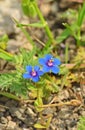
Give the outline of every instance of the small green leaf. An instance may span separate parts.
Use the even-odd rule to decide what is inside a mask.
[[[18,28],[20,25],[23,26],[28,26],[33,27],[42,28],[46,26],[46,24],[44,25],[40,22],[36,23],[28,24],[19,24],[21,23],[17,24]]]
[[[40,124],[37,123],[33,126],[36,128],[46,128],[46,127]]]
[[[82,7],[81,7],[79,11],[77,23],[79,27],[81,26],[85,16],[85,2],[84,2]]]
[[[66,75],[64,74],[68,73],[68,67],[67,69],[65,65],[64,65],[60,67],[60,71],[59,74],[62,75]]]
[[[60,43],[68,37],[71,33],[71,31],[69,29],[65,29],[61,34],[61,35],[56,38],[56,42],[59,43]]]
[[[48,128],[50,125],[50,123],[52,119],[52,114],[48,119],[46,124],[46,128]]]
[[[10,93],[6,92],[0,92],[0,95],[2,95],[15,100],[20,101],[20,99],[16,96]]]
[[[37,98],[34,104],[37,111],[39,112],[43,110],[44,108],[41,107],[43,104],[42,98],[40,97],[38,98]]]
[[[81,116],[80,119],[79,123],[78,124],[78,130],[85,130],[85,116]]]
[[[33,4],[30,4],[29,9],[29,16],[31,17],[35,17],[37,14],[36,10]]]
[[[38,89],[34,86],[31,85],[27,88],[30,90],[38,91],[36,90]]]
[[[8,60],[9,61],[13,59],[13,55],[7,52],[2,49],[0,49],[0,58],[5,59],[3,60]]]
[[[17,64],[15,65],[19,64],[17,65],[22,65],[23,61],[23,56],[20,54],[16,55],[14,55],[14,57],[13,62]]]
[[[24,14],[28,16],[29,10],[29,8],[30,0],[22,0],[22,9],[24,13]]]
[[[0,48],[4,50],[6,49],[8,40],[8,36],[5,34],[4,36],[0,37]]]
[[[85,41],[81,41],[81,45],[85,47]]]
[[[34,0],[23,0],[22,3],[22,8],[25,15],[28,16],[33,17],[37,15],[36,9],[35,8],[33,4],[34,2]]]
[[[6,34],[1,37],[0,38],[0,42],[5,41],[3,42],[8,42],[8,36]]]
[[[69,29],[69,30],[71,33],[71,35],[74,35],[75,33],[79,28],[79,27],[75,21],[72,25],[66,24],[68,23],[63,23],[64,26],[68,29]]]
[[[4,42],[0,42],[0,48],[4,50],[6,49],[7,45],[8,44]]]

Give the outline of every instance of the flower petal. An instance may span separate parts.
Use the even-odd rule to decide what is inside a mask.
[[[35,71],[39,71],[40,67],[38,66],[34,66],[34,69]]]
[[[54,64],[56,65],[60,65],[61,63],[59,59],[55,58],[54,59]]]
[[[54,66],[51,68],[51,71],[55,74],[57,74],[58,73],[60,69],[58,67]]]
[[[46,63],[44,58],[39,58],[39,62],[42,66],[43,65]]]
[[[49,67],[45,65],[44,65],[42,69],[43,72],[45,73],[50,71],[51,70],[50,67]]]
[[[24,73],[23,76],[23,78],[27,79],[31,78],[31,75],[27,74],[29,73]]]
[[[37,75],[36,77],[32,77],[32,81],[37,82],[39,81],[39,77]]]
[[[39,70],[38,73],[39,76],[43,75],[45,73],[43,71]]]
[[[33,66],[29,65],[27,66],[26,67],[26,71],[31,72],[32,71],[32,67]]]
[[[45,61],[47,61],[51,59],[52,58],[54,57],[50,54],[46,54],[48,55],[45,55]]]

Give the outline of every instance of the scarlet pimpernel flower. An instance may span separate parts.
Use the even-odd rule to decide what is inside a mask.
[[[39,61],[39,63],[44,67],[42,69],[44,73],[49,72],[54,72],[52,73],[57,74],[60,70],[58,66],[59,65],[61,64],[60,60],[58,58],[54,58],[51,54],[47,54],[47,56],[46,54],[44,58],[40,58]]]
[[[27,79],[31,79],[33,82],[38,82],[40,78],[41,75],[43,75],[43,71],[41,71],[39,66],[35,66],[33,67],[29,65],[30,66],[26,66],[26,70],[27,72],[23,74],[23,78]]]

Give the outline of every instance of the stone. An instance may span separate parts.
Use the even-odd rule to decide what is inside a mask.
[[[1,122],[2,124],[6,124],[8,121],[5,117],[1,117]]]
[[[15,30],[16,26],[15,28],[15,22],[14,24],[13,18],[18,19],[16,20],[20,20],[22,16],[20,2],[17,0],[0,0],[0,35],[3,35],[5,33],[9,34],[14,33],[16,29]]]
[[[11,107],[12,109],[13,106],[17,106],[18,102],[17,102],[14,100],[8,100],[5,105],[6,106],[9,108]]]
[[[52,107],[50,107],[46,108],[43,112],[43,114],[48,115],[52,114],[56,112],[56,108],[54,107],[50,108]]]
[[[36,117],[36,115],[31,108],[28,107],[26,111],[26,115],[27,114],[34,117],[35,115]]]
[[[2,113],[0,109],[0,118],[5,115],[4,114],[3,111]]]
[[[51,5],[47,4],[49,3],[43,3],[45,4],[41,4],[40,7],[41,10],[44,16],[47,16],[51,9]]]
[[[4,130],[4,129],[6,126],[6,124],[4,124],[0,123],[0,130]]]
[[[12,120],[12,118],[9,114],[9,116],[7,116],[7,120],[10,121]]]
[[[10,130],[14,130],[15,126],[16,128],[16,123],[12,121],[9,121],[7,126],[7,130],[10,129]]]

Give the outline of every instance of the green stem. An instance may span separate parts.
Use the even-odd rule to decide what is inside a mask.
[[[35,45],[32,39],[26,30],[20,25],[19,27],[20,27],[22,31],[25,35],[30,43],[34,46],[35,46]]]
[[[79,28],[77,35],[77,45],[79,48],[80,45],[81,33]]]
[[[40,92],[40,88],[37,88],[37,97],[38,101],[39,101],[41,97]]]
[[[68,47],[69,47],[68,43],[66,43],[65,54],[65,63],[67,64],[69,59],[68,55],[69,57],[68,51]]]
[[[36,3],[37,2],[34,2],[34,6],[37,12],[38,16],[40,19],[43,25],[47,25],[43,28],[45,28],[45,31],[47,35],[50,40],[50,43],[55,43],[55,41],[52,33],[50,29],[49,28],[49,27],[43,16]]]
[[[27,38],[29,42],[33,45],[34,48],[35,44],[31,37],[23,26],[23,25],[19,23],[16,19],[13,18],[14,21],[19,28],[20,26],[20,28]]]

